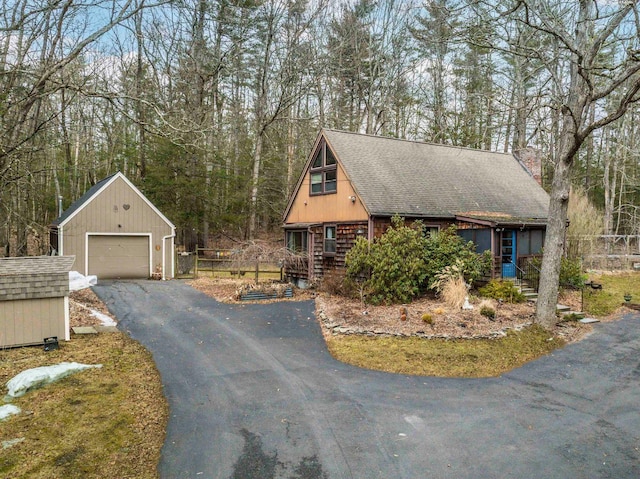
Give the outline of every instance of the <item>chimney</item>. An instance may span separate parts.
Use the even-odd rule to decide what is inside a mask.
[[[514,151],[513,155],[535,180],[538,184],[542,186],[542,161],[540,151],[530,147],[525,148]]]
[[[58,217],[62,216],[63,210],[63,196],[59,195],[61,196],[58,196]]]

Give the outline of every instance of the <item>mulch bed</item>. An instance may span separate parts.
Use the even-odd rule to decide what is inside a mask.
[[[429,338],[490,338],[501,337],[509,330],[516,330],[532,325],[536,310],[532,303],[511,304],[506,303],[499,306],[495,302],[496,316],[493,322],[479,313],[478,304],[480,300],[471,298],[474,309],[467,311],[452,309],[436,298],[428,297],[421,298],[407,305],[381,306],[362,305],[360,301],[343,297],[294,288],[294,293],[291,299],[274,299],[259,302],[264,303],[279,301],[296,301],[315,298],[317,316],[325,334],[362,334],[386,336],[415,336]],[[240,303],[236,293],[248,280],[199,278],[188,282],[189,285],[221,302],[230,303]],[[593,331],[591,326],[574,322],[558,323],[553,333],[568,342],[577,341]],[[575,295],[568,295],[560,300],[573,308],[579,299],[575,300]],[[431,315],[433,322],[432,326],[421,320],[424,313]],[[406,308],[406,320],[402,320],[402,308]]]

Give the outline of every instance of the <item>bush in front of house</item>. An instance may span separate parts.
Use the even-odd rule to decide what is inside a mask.
[[[437,276],[448,267],[455,265],[460,275],[469,283],[481,277],[491,264],[490,254],[479,255],[475,252],[473,243],[467,243],[455,233],[455,226],[428,238],[426,237],[423,224],[417,221],[407,226],[402,218],[394,217],[390,228],[380,237],[369,243],[365,238],[358,238],[353,248],[346,254],[347,277],[366,285],[369,294],[368,299],[372,304],[409,302],[422,291],[428,289]]]
[[[456,232],[456,226],[452,226],[427,239],[424,253],[426,266],[426,275],[429,285],[434,284],[447,269],[454,266],[467,283],[471,284],[481,278],[491,267],[492,258],[489,251],[479,254],[475,252],[475,245],[471,242],[466,242]]]
[[[512,303],[520,303],[525,301],[525,297],[512,282],[500,280],[492,280],[485,286],[478,289],[481,296],[498,300],[501,299],[504,301]]]
[[[426,241],[423,225],[417,222],[408,227],[401,218],[394,217],[390,228],[379,238],[370,243],[365,238],[358,238],[354,246],[346,255],[347,276],[357,281],[366,283],[366,288],[369,293],[368,299],[372,304],[391,303],[407,303],[418,294],[426,278],[424,252]]]
[[[580,258],[572,258],[563,256],[561,260],[559,280],[559,286],[562,288],[566,288],[581,289],[588,277],[583,271],[582,266],[582,262]],[[541,269],[542,258],[536,257],[531,260],[532,264],[539,270]]]

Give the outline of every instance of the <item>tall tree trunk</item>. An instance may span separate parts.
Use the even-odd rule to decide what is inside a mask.
[[[144,68],[143,57],[144,53],[143,38],[144,40],[142,25],[144,0],[140,0],[139,6],[140,10],[135,14],[135,28],[137,44],[136,75],[135,79],[136,99],[136,120],[138,131],[138,156],[136,176],[138,180],[144,180],[146,176],[146,122],[143,99],[144,85]]]
[[[550,328],[556,324],[557,320],[556,314],[561,263],[566,237],[568,204],[571,182],[572,164],[583,139],[579,140],[578,132],[585,122],[585,107],[588,103],[589,88],[582,73],[584,59],[579,57],[578,52],[574,52],[571,59],[570,72],[570,81],[566,103],[562,110],[561,129],[550,196],[550,201],[546,233],[545,246],[541,268],[538,300],[536,304],[536,319],[543,327]],[[588,49],[589,32],[594,26],[588,22],[592,6],[591,0],[582,0],[580,4],[580,8],[576,24],[575,36],[576,43],[582,51]]]
[[[263,141],[263,132],[260,132],[256,139],[256,141],[253,158],[252,184],[250,200],[250,208],[249,228],[248,235],[249,239],[254,239],[257,228],[257,211],[259,187],[260,171],[262,155]]]

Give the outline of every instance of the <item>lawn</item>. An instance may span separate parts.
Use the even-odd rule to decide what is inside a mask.
[[[327,337],[328,349],[335,358],[347,363],[365,368],[401,374],[447,377],[485,377],[498,376],[504,373],[549,353],[565,344],[564,340],[553,335],[539,326],[534,326],[518,331],[510,331],[505,338],[495,339],[454,339],[450,340],[411,338],[372,338],[360,336]]]
[[[0,350],[0,382],[3,386],[11,378],[25,369],[67,361],[89,364],[103,364],[103,368],[84,371],[29,393],[12,401],[23,412],[2,422],[0,432],[3,449],[0,458],[0,476],[21,479],[67,478],[136,479],[158,478],[157,466],[164,438],[168,412],[159,375],[150,354],[138,343],[120,332],[95,335],[73,335],[71,342],[62,342],[58,350],[44,352],[42,346]],[[361,335],[334,335],[325,331],[329,351],[338,359],[361,367],[403,374],[452,377],[483,377],[499,375],[563,346],[566,342],[557,335],[534,326],[509,330],[505,337],[496,339],[434,339],[386,337],[372,338]],[[584,298],[585,310],[592,316],[605,318],[622,306],[624,293],[632,294],[632,303],[640,303],[640,273],[626,274],[590,274],[589,279],[603,285],[602,290],[586,289]],[[200,279],[191,283],[203,292],[224,301],[230,301],[239,284],[230,280]],[[523,307],[511,310],[505,306],[501,313],[503,323],[508,324],[505,314],[524,316],[530,314]],[[446,316],[456,317],[442,308],[443,312],[433,317],[444,325]],[[478,317],[463,317],[467,329],[480,321]],[[418,308],[414,314],[409,306],[409,319],[403,322],[402,327],[419,317]],[[299,291],[294,299],[309,299],[310,291]],[[388,311],[388,317],[398,316],[397,306]],[[426,311],[435,306],[417,304]],[[367,317],[376,316],[371,309]],[[89,305],[98,309],[97,302]]]
[[[0,350],[0,381],[2,385],[21,371],[35,367],[57,364],[64,361],[74,361],[86,364],[103,364],[102,368],[83,371],[31,392],[10,402],[23,411],[19,414],[8,418],[1,423],[0,436],[3,446],[0,462],[0,476],[13,479],[88,478],[149,479],[158,477],[157,465],[164,438],[168,411],[159,376],[151,356],[140,344],[121,332],[94,335],[73,335],[71,342],[62,342],[59,349],[45,352],[42,347],[30,347]]]
[[[584,308],[587,313],[593,316],[600,317],[605,317],[613,313],[625,303],[624,294],[631,294],[632,298],[630,302],[636,304],[640,303],[640,273],[636,272],[626,272],[624,273],[592,273],[588,274],[589,280],[602,285],[602,289],[594,289],[590,287],[586,287],[584,291]]]

